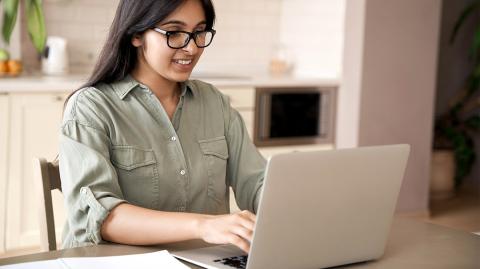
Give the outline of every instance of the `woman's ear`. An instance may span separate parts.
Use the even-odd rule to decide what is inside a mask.
[[[132,45],[135,47],[139,47],[143,45],[143,39],[142,35],[138,34],[137,34],[133,35],[133,36],[131,40]]]

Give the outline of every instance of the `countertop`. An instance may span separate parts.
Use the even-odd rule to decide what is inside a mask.
[[[212,84],[218,87],[246,87],[250,88],[255,87],[316,87],[320,86],[325,87],[335,87],[340,84],[340,80],[336,78],[302,78],[287,76],[278,77],[264,76],[249,77],[207,74],[192,74],[191,79],[198,79]],[[69,92],[80,87],[86,80],[89,75],[81,74],[70,74],[72,75],[58,76],[26,75],[12,78],[6,77],[0,79],[0,93],[29,92]]]

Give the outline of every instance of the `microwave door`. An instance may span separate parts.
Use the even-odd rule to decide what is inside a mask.
[[[258,126],[257,126],[259,131],[258,133],[260,140],[265,140],[269,138],[270,138],[271,110],[271,95],[269,94],[261,94],[259,100],[259,114],[258,121],[259,119]]]
[[[329,92],[324,92],[320,97],[320,103],[321,103],[319,120],[318,124],[319,128],[319,134],[321,138],[327,138],[327,130],[331,129],[330,128],[329,110],[330,111],[331,110],[329,100],[331,99],[330,94]]]

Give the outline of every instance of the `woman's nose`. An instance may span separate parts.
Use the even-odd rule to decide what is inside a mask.
[[[199,48],[197,46],[193,38],[192,37],[189,41],[189,42],[186,47],[183,48],[183,50],[187,52],[191,55],[192,55],[196,54]]]

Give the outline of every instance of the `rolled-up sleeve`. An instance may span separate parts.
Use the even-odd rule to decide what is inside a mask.
[[[98,104],[89,99],[83,91],[71,97],[66,107],[60,137],[59,167],[62,184],[62,191],[64,195],[67,212],[67,223],[63,246],[68,247],[82,246],[101,243],[102,239],[100,230],[103,222],[113,208],[124,201],[115,170],[110,161],[110,141],[105,124],[99,115]]]
[[[230,107],[229,123],[227,133],[229,156],[227,171],[227,176],[234,191],[236,201],[240,209],[245,210],[249,210],[252,212],[257,212],[264,176],[266,161],[249,138],[244,122],[239,113],[234,109]]]

